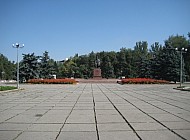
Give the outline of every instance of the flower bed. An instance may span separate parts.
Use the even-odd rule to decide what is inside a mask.
[[[65,79],[31,79],[27,81],[27,83],[38,84],[75,84],[78,82],[74,79],[71,79],[67,78]]]
[[[169,84],[169,82],[165,80],[159,80],[147,78],[125,78],[127,79],[122,79],[119,81],[118,82],[118,83],[123,84]]]

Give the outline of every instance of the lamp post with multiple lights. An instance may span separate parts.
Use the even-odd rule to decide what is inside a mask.
[[[182,87],[183,77],[183,53],[186,53],[187,51],[187,49],[183,48],[180,49],[180,50],[177,48],[175,48],[175,50],[180,52],[180,62],[181,60],[180,65],[180,87]]]
[[[17,48],[17,89],[19,89],[19,61],[18,54],[19,56],[18,50],[19,48],[23,48],[24,46],[24,45],[23,43],[21,47],[19,43],[17,43],[12,45],[13,48]]]

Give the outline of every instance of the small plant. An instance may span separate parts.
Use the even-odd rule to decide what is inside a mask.
[[[0,91],[3,91],[16,89],[16,87],[12,86],[0,86]]]

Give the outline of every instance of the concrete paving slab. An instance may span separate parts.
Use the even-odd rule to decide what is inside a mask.
[[[1,106],[1,110],[6,110],[14,107],[16,104],[14,104],[2,103]]]
[[[74,110],[93,110],[93,106],[76,106],[75,105]]]
[[[34,122],[36,123],[64,123],[67,117],[67,115],[56,115],[58,114],[46,115],[46,114],[41,117],[39,117],[39,119]]]
[[[35,122],[38,118],[33,115],[25,115],[19,114],[21,115],[18,115],[6,121],[6,122],[15,123],[24,123],[22,122],[27,123],[31,123]]]
[[[10,115],[10,114],[15,116],[16,115],[20,114],[26,111],[26,110],[19,109],[15,110],[11,109],[6,109],[8,110],[3,110],[5,111],[1,112],[0,116],[2,114],[6,115]]]
[[[190,123],[185,121],[181,122],[163,122],[163,124],[167,126],[169,128],[173,130],[176,130],[174,129],[179,130],[190,130]]]
[[[12,140],[17,137],[21,132],[22,134],[22,131],[0,131],[0,140]]]
[[[53,107],[57,104],[53,103],[49,103],[45,102],[47,103],[43,103],[36,105],[39,107]]]
[[[190,130],[176,130],[174,131],[181,135],[188,140],[190,139]]]
[[[123,104],[118,104],[120,105],[116,104],[117,105],[113,104],[118,108],[116,109],[123,110],[135,110],[135,107],[131,106],[133,105]]]
[[[145,140],[181,140],[181,138],[180,138],[176,135],[170,131],[168,130],[162,130],[160,131],[137,131],[137,132],[142,139]]]
[[[39,132],[59,132],[61,127],[62,127],[63,124],[32,124],[32,126],[31,124],[29,128],[28,126],[28,129],[25,131]]]
[[[42,114],[42,115],[46,113],[48,110],[49,109],[45,109],[41,110],[43,109],[39,110],[29,109],[31,110],[28,110],[20,112],[22,115],[28,115],[35,116],[37,114]]]
[[[104,131],[108,132],[111,131],[109,132],[114,131],[132,131],[132,129],[125,123],[108,123],[100,124],[100,123],[96,126],[98,126],[98,131],[100,132],[104,132]]]
[[[83,84],[71,85],[20,85],[26,89],[16,92],[10,92],[3,96],[0,96],[0,139],[44,139],[69,139],[97,139],[101,140],[108,139],[139,139],[136,134],[143,140],[152,139],[161,139],[174,140],[189,139],[190,121],[190,96],[189,92],[177,91],[173,89],[174,85],[126,85],[95,83],[94,84],[87,83]],[[165,126],[161,125],[162,122]]]
[[[92,115],[76,115],[78,116],[74,115],[69,116],[69,117],[66,122],[67,123],[95,123],[95,121],[94,114],[90,114]]]
[[[97,123],[117,123],[121,122],[125,123],[124,119],[119,115],[97,115]]]
[[[83,115],[90,115],[94,114],[94,110],[73,110],[71,113],[72,116]]]
[[[15,116],[17,115],[13,114],[0,114],[0,123],[4,122],[9,119],[10,119]]]
[[[99,109],[100,110],[104,110],[102,109],[107,110],[114,110],[114,107],[110,104],[96,104],[95,108],[98,110]]]
[[[60,115],[67,116],[68,116],[70,112],[70,110],[57,110],[54,108],[50,110],[44,115],[56,115],[54,114],[58,115],[62,116]]]
[[[184,120],[171,114],[152,114],[150,115],[161,122],[175,122],[179,121],[183,122]]]
[[[123,116],[130,122],[140,122],[138,123],[145,122],[154,122],[156,121],[152,119],[152,118],[141,112],[142,113],[133,113],[129,114],[127,113],[123,113]]]
[[[0,126],[0,131],[22,131],[27,130],[27,129],[30,125],[30,124],[16,123],[1,123]]]
[[[55,106],[51,109],[58,110],[70,110],[74,107],[70,106]]]
[[[55,140],[55,139],[58,134],[58,132],[24,132],[15,140]]]
[[[178,109],[174,108],[176,109],[174,109],[168,108],[163,110],[167,110],[165,111],[169,112],[173,114],[177,114],[175,115],[180,114],[189,114],[190,116],[190,111],[187,111],[181,108],[176,108]]]
[[[100,140],[139,140],[139,139],[133,131],[113,131],[111,132],[100,132],[99,134]]]
[[[133,114],[141,114],[143,112],[136,108],[134,109],[119,109],[122,114],[124,115],[124,114],[128,116],[131,116]]]
[[[176,115],[190,122],[190,115],[188,114],[178,114]]]
[[[78,103],[74,106],[77,107],[87,107],[85,106],[89,107],[93,107],[93,103],[89,103],[79,102],[81,103],[77,102]]]
[[[57,140],[97,140],[97,136],[96,132],[61,132]]]
[[[132,127],[137,131],[150,131],[155,130],[156,131],[160,130],[164,130],[168,129],[166,128],[160,124],[156,122],[144,122],[142,123],[131,123]]]
[[[148,114],[167,114],[167,112],[158,108],[154,107],[152,108],[143,108],[142,111],[146,112]]]
[[[75,103],[75,102],[72,103],[68,102],[63,101],[65,102],[61,101],[55,104],[57,105],[54,107],[73,107]]]
[[[112,109],[113,110],[108,110],[102,109],[104,110],[98,110],[97,108],[96,113],[98,115],[119,115],[119,113],[117,111]]]
[[[37,105],[29,109],[38,110],[50,110],[54,108],[54,106],[39,106]]]
[[[11,108],[13,110],[27,110],[31,108],[31,106],[16,106]]]
[[[60,131],[71,132],[96,132],[96,125],[94,124],[65,124],[62,130]]]

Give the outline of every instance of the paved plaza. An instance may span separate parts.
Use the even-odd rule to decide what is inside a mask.
[[[186,91],[173,90],[178,85],[126,85],[99,83],[89,84],[91,83],[82,83],[84,84],[70,85],[21,85],[24,90],[0,93],[0,140],[190,140],[190,92]]]

